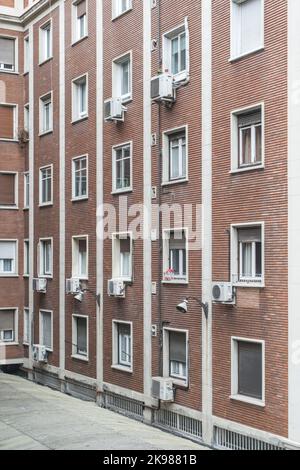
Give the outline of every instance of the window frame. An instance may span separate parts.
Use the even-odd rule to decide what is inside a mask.
[[[186,182],[189,180],[188,173],[189,148],[189,141],[188,126],[187,124],[177,127],[164,131],[162,136],[163,156],[163,177],[162,186],[178,184]],[[181,133],[185,133],[186,147],[186,173],[185,177],[174,179],[170,179],[170,141],[171,137]]]
[[[88,280],[89,276],[89,235],[76,235],[72,236],[72,278],[77,278],[81,280]],[[86,242],[86,275],[84,276],[79,275],[79,267],[78,269],[79,261],[79,243],[77,243],[81,240],[85,240]]]
[[[29,346],[30,342],[30,311],[29,307],[24,307],[23,310],[23,345]],[[28,337],[27,334],[26,327],[27,322],[25,319],[27,314],[28,316]]]
[[[40,137],[48,134],[53,132],[53,92],[52,90],[39,97],[39,135]],[[50,102],[49,129],[44,129],[44,115],[45,105]]]
[[[133,331],[133,321],[128,321],[113,319],[112,322],[112,363],[111,368],[119,370],[130,373],[133,373],[134,368],[133,345],[133,338],[134,340]],[[131,348],[131,361],[130,365],[125,365],[119,362],[119,325],[121,324],[130,325]]]
[[[112,194],[118,194],[122,193],[131,192],[133,191],[133,141],[128,141],[117,145],[114,145],[112,148]],[[117,189],[116,181],[117,169],[117,159],[116,161],[117,154],[117,150],[125,148],[125,147],[129,147],[130,149],[130,184],[128,187],[124,188]]]
[[[122,54],[112,60],[112,98],[121,98],[123,105],[133,100],[133,54],[132,49]],[[129,60],[129,89],[130,91],[126,94],[121,95],[121,81],[120,77],[121,77],[120,69],[121,64],[125,62],[127,57]]]
[[[180,81],[188,80],[190,75],[190,44],[189,32],[188,17],[186,17],[184,22],[166,32],[162,35],[162,39],[163,49],[162,53],[163,57],[163,70],[167,70],[173,77],[175,83],[182,82]],[[186,68],[183,70],[175,74],[172,73],[172,40],[181,35],[183,33],[185,33],[186,49]]]
[[[24,277],[28,278],[30,273],[30,264],[29,262],[30,258],[29,254],[30,246],[29,239],[24,239],[23,242],[23,277]],[[26,272],[26,269],[28,265],[28,272]],[[27,245],[27,249],[26,247]]]
[[[50,313],[51,317],[51,346],[50,348],[46,347],[46,351],[51,352],[53,352],[54,348],[53,343],[53,335],[54,337],[53,330],[53,310],[46,309],[42,308],[44,309],[39,309],[39,344],[45,346],[47,346],[43,344],[42,337],[43,339],[43,324],[42,317],[43,313]]]
[[[53,277],[53,255],[54,257],[53,248],[53,237],[42,237],[44,238],[39,238],[38,247],[38,277],[41,278],[52,279]],[[51,270],[49,273],[45,273],[45,269],[41,269],[43,268],[44,258],[44,249],[43,247],[45,242],[49,241],[52,242],[51,243],[51,254],[50,258]]]
[[[9,39],[14,40],[14,64],[14,68],[13,70],[5,69],[1,69],[0,67],[0,73],[17,74],[19,74],[19,46],[18,42],[19,38],[16,36],[9,35],[5,34],[0,34],[0,38]]]
[[[72,158],[72,199],[71,199],[73,202],[78,201],[87,200],[89,197],[89,168],[89,158],[88,154],[84,154]],[[82,159],[85,158],[86,160],[86,195],[80,196],[76,196],[75,193],[76,184],[75,183],[75,178],[76,174],[75,169],[75,164],[76,160],[78,160]]]
[[[126,231],[122,232],[116,232],[112,233],[112,279],[119,279],[125,282],[131,283],[133,280],[133,235],[132,231]],[[116,273],[120,273],[121,269],[120,262],[121,264],[120,249],[120,236],[125,238],[127,234],[126,238],[130,238],[130,276],[126,276],[116,275]],[[116,245],[118,242],[118,248]]]
[[[71,357],[75,359],[87,362],[89,361],[89,316],[87,315],[83,315],[75,313],[73,313],[72,316],[72,352]],[[82,318],[86,320],[86,335],[87,353],[86,355],[77,353],[78,348],[77,323],[77,318]]]
[[[24,199],[23,204],[23,208],[24,210],[28,210],[29,209],[30,201],[30,173],[29,171],[25,171],[23,174],[23,188],[24,192],[23,197]],[[27,197],[27,189],[28,191],[28,200]],[[28,182],[26,181],[27,179],[28,177]]]
[[[10,205],[1,205],[0,203],[0,210],[18,210],[19,208],[19,177],[18,172],[12,171],[4,171],[0,170],[0,174],[3,174],[14,175],[14,204]]]
[[[265,102],[260,102],[255,104],[248,106],[236,109],[232,111],[230,116],[231,122],[231,167],[230,174],[238,173],[262,169],[265,167]],[[240,130],[238,126],[238,120],[239,116],[250,113],[256,111],[261,110],[261,162],[255,163],[245,166],[240,166],[239,136]]]
[[[0,101],[0,106],[7,107],[12,107],[13,109],[13,137],[11,138],[0,137],[0,141],[9,142],[18,142],[18,137],[17,133],[18,125],[18,104],[13,103],[9,103],[3,102]]]
[[[188,237],[189,231],[188,227],[175,227],[173,228],[167,228],[163,229],[162,233],[163,237],[163,263],[162,284],[180,284],[187,285],[189,282],[189,239]],[[185,232],[185,239],[186,261],[186,275],[185,279],[175,278],[169,280],[164,278],[164,273],[170,268],[169,263],[170,242],[169,241],[171,232]]]
[[[168,327],[163,327],[163,377],[170,378],[176,384],[187,388],[189,385],[189,329],[184,329]],[[171,376],[170,372],[170,341],[169,336],[170,332],[173,332],[185,334],[186,338],[186,377],[177,377]]]
[[[52,18],[48,18],[44,23],[39,26],[39,64],[40,66],[47,62],[53,58],[53,23]],[[49,44],[50,51],[49,56],[45,57],[44,53],[45,51],[45,44],[43,35],[45,34],[44,32],[49,24],[50,28],[50,46]]]
[[[236,336],[232,336],[231,339],[231,392],[230,399],[255,405],[262,407],[266,407],[265,398],[265,340],[256,339],[240,337]],[[238,379],[239,381],[238,372],[238,342],[243,342],[259,344],[262,346],[262,399],[259,399],[244,395],[238,394]]]
[[[1,341],[1,336],[0,339],[0,346],[8,346],[19,345],[19,308],[17,307],[0,307],[0,311],[13,310],[14,312],[14,337],[12,341]]]
[[[116,3],[118,0],[112,0],[112,21],[116,20],[116,19],[121,17],[133,9],[133,0],[127,0],[128,4],[128,8],[120,13],[117,12],[117,8]]]
[[[71,84],[72,90],[72,124],[74,124],[83,120],[87,119],[89,114],[89,94],[88,77],[88,73],[85,73],[73,79],[72,80]],[[77,102],[76,101],[78,98],[77,94],[78,92],[78,88],[80,83],[85,77],[86,93],[86,112],[80,114],[78,111],[79,107]]]
[[[29,51],[30,43],[29,34],[28,34],[24,37],[23,44],[24,51],[23,66],[23,75],[25,75],[29,73],[30,65],[30,55]]]
[[[71,5],[72,11],[72,46],[76,45],[77,43],[82,41],[83,40],[88,37],[88,0],[84,0],[86,1],[86,5],[85,26],[85,34],[81,37],[78,36],[78,32],[77,13],[77,8],[79,4],[80,4],[82,0],[73,0]]]
[[[50,165],[46,165],[39,168],[39,207],[43,207],[52,206],[53,204],[53,164],[48,164]],[[50,168],[51,170],[51,200],[46,202],[43,202],[42,200],[43,188],[42,181],[43,183],[42,172],[43,170],[47,169]]]
[[[18,267],[19,269],[18,260],[18,247],[19,243],[18,239],[14,239],[0,238],[0,242],[8,242],[15,243],[15,258],[13,263],[14,269],[14,271],[12,272],[1,272],[0,270],[0,278],[13,277],[17,277],[19,276]]]

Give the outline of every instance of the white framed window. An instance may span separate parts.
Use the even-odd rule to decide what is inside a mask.
[[[30,179],[29,172],[25,172],[24,175],[24,209],[28,209],[29,207],[29,199],[30,183]]]
[[[0,344],[18,344],[18,308],[0,308]]]
[[[24,240],[24,247],[23,270],[23,275],[25,276],[29,276],[29,240]]]
[[[163,369],[164,377],[172,377],[176,381],[187,386],[188,380],[188,331],[169,328],[163,328]]]
[[[72,199],[77,200],[88,199],[88,155],[73,158],[72,163]]]
[[[26,36],[24,39],[24,74],[29,72],[29,36]]]
[[[236,110],[231,113],[231,171],[234,172],[245,171],[257,168],[262,168],[264,164],[264,102],[253,106]]]
[[[265,406],[265,342],[260,340],[235,337],[231,337],[231,399],[233,399],[263,406]]]
[[[28,345],[29,345],[30,341],[30,325],[29,308],[24,308],[23,315],[23,344]]]
[[[132,51],[130,51],[125,54],[113,60],[112,67],[112,93],[113,97],[121,98],[123,103],[132,100]]]
[[[133,246],[132,233],[130,232],[112,233],[112,266],[113,270],[112,277],[115,279],[122,279],[125,281],[132,282],[133,262]]]
[[[18,209],[18,174],[14,172],[4,172],[0,171],[0,209]]]
[[[132,189],[132,142],[129,142],[113,147],[113,192],[121,192],[128,191]]]
[[[30,118],[29,111],[30,113],[29,108],[29,104],[27,103],[24,107],[24,130],[26,130],[28,134],[29,132],[29,120]]]
[[[42,135],[53,131],[53,107],[52,92],[50,92],[40,98],[40,118],[39,122],[40,126],[39,132],[41,136]]]
[[[52,278],[53,272],[53,242],[52,238],[45,238],[39,240],[39,277]]]
[[[86,118],[88,115],[88,78],[87,74],[72,80],[72,118],[73,122]]]
[[[0,35],[0,72],[18,72],[18,41],[16,37],[8,36],[4,36]]]
[[[72,239],[72,277],[82,279],[88,279],[88,236],[86,235],[84,236],[73,236]]]
[[[39,205],[42,206],[49,205],[53,204],[53,165],[48,165],[50,166],[41,167],[39,173],[40,179],[39,184],[40,182],[39,189],[40,187],[39,194]]]
[[[18,108],[16,104],[6,103],[0,102],[0,140],[9,141],[17,141],[18,119]]]
[[[231,264],[232,282],[236,285],[248,287],[264,287],[264,222],[259,222],[257,223],[234,225],[231,226],[231,254],[232,252]]]
[[[175,82],[186,80],[189,75],[189,31],[187,17],[184,23],[168,32],[163,35],[163,69],[171,73],[174,77]]]
[[[40,27],[39,34],[39,58],[40,64],[52,58],[53,51],[52,53],[52,24],[51,19],[44,24]]]
[[[122,15],[128,11],[132,9],[132,0],[112,0],[112,19],[114,19]]]
[[[168,282],[177,283],[188,283],[188,228],[177,228],[175,229],[164,229],[163,232],[163,282],[168,283]]]
[[[87,19],[88,7],[88,0],[75,0],[72,4],[72,11],[73,23],[72,28],[73,40],[73,44],[80,40],[87,36],[88,32],[88,23]]]
[[[163,184],[168,184],[179,183],[187,180],[188,176],[188,129],[187,125],[182,127],[166,131],[163,134]]]
[[[112,366],[119,369],[126,370],[132,373],[133,367],[133,349],[132,326],[132,322],[128,322],[113,320],[112,327],[113,339],[112,344],[113,348],[112,355],[113,362]]]
[[[49,310],[40,310],[39,313],[39,344],[40,344],[46,347],[47,351],[52,352],[53,352],[53,311]]]
[[[18,276],[18,240],[2,239],[0,241],[0,276],[5,277],[14,276]]]
[[[89,351],[88,342],[88,317],[83,315],[73,314],[72,317],[72,333],[73,337],[72,342],[72,357],[79,359],[88,360],[88,349]]]
[[[231,60],[235,59],[260,49],[264,48],[264,0],[231,0]]]

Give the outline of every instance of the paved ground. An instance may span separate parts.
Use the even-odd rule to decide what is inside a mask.
[[[4,374],[0,372],[0,450],[9,449],[13,450],[82,449],[104,449],[109,450],[113,449],[180,450],[198,450],[202,448],[188,440],[180,438],[98,407],[95,403],[85,402],[30,382],[19,377]]]

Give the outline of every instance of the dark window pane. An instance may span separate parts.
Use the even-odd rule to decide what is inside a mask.
[[[260,399],[262,399],[262,344],[238,341],[238,394]]]

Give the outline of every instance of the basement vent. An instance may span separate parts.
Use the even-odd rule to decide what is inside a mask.
[[[65,383],[65,389],[66,393],[76,398],[78,398],[85,401],[96,401],[96,388],[90,385],[67,379]]]
[[[154,412],[154,423],[163,428],[167,430],[172,430],[181,435],[199,439],[203,438],[202,437],[202,422],[191,417],[185,416],[165,409],[161,409]]]
[[[55,374],[45,371],[39,371],[35,370],[34,377],[35,382],[42,385],[47,386],[52,389],[60,391],[61,389],[61,382],[58,376]]]
[[[143,419],[143,414],[144,406],[142,402],[119,395],[109,392],[104,392],[104,407],[110,410],[121,413],[139,420]]]
[[[241,434],[225,429],[214,426],[214,448],[233,450],[284,450],[284,447],[280,445],[280,443],[273,444],[253,437]]]

